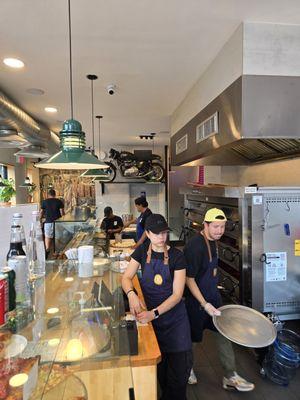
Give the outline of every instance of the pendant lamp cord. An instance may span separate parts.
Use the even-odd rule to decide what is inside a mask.
[[[100,160],[101,148],[101,141],[100,126],[100,121],[103,117],[104,116],[97,115],[96,117],[98,120],[99,136],[99,158]]]
[[[70,1],[72,0],[68,0],[68,15],[69,35],[69,59],[70,79],[70,99],[71,113],[71,117],[73,120],[73,114],[74,116],[73,109],[73,84],[72,65],[72,51],[71,32],[71,8]]]
[[[94,97],[93,84],[93,80],[91,80],[91,98],[92,114],[92,126],[93,142],[93,153],[95,153],[95,148],[94,131]]]
[[[101,118],[98,119],[99,131],[99,160],[100,160],[101,146],[100,148],[101,143],[100,132],[100,120]]]

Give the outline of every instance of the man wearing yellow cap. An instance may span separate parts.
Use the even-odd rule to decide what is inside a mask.
[[[219,352],[220,360],[224,370],[223,388],[228,389],[233,389],[246,392],[254,389],[254,384],[247,381],[237,374],[236,369],[235,358],[231,342],[216,331],[212,321],[212,316],[221,314],[218,309],[222,304],[221,297],[217,287],[218,283],[218,273],[217,269],[218,263],[217,241],[221,238],[225,231],[226,217],[224,213],[221,209],[213,208],[207,211],[205,215],[203,224],[204,228],[199,235],[193,237],[187,244],[184,250],[187,263],[187,276],[186,283],[187,287],[186,300],[186,306],[190,322],[192,339],[193,343],[202,341],[203,330],[208,329],[213,330],[216,337]],[[192,368],[189,381],[190,384],[197,384],[197,379]]]

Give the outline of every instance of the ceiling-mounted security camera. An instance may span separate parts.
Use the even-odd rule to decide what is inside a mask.
[[[110,95],[114,95],[116,90],[116,85],[112,84],[109,84],[106,88],[108,94]]]

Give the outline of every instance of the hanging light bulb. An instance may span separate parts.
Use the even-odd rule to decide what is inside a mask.
[[[29,177],[26,177],[24,183],[20,185],[19,186],[19,187],[28,188],[33,188],[35,185],[32,183],[31,182]]]
[[[100,161],[92,155],[88,154],[85,150],[85,134],[82,130],[82,127],[79,121],[73,119],[73,92],[72,69],[72,53],[71,30],[71,11],[70,0],[68,0],[68,14],[69,36],[69,64],[70,86],[70,97],[71,119],[64,121],[62,130],[60,132],[60,151],[54,155],[34,165],[39,168],[55,169],[76,170],[82,169],[86,170],[92,168],[108,168],[108,165]]]

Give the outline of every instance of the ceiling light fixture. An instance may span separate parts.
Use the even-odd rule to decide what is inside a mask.
[[[11,68],[18,69],[20,69],[24,67],[24,62],[18,59],[14,58],[4,58],[3,61],[3,63],[7,66]]]
[[[92,168],[108,168],[108,165],[100,162],[97,158],[89,154],[85,150],[85,134],[82,130],[82,127],[79,121],[73,119],[73,87],[72,64],[72,52],[71,29],[71,9],[70,0],[68,0],[68,15],[69,59],[69,67],[70,89],[70,97],[71,119],[64,121],[62,129],[60,132],[60,151],[54,155],[34,165],[39,168],[70,170],[86,170]]]
[[[46,107],[45,106],[44,110],[49,113],[56,113],[57,112],[57,108],[53,107],[48,107],[50,106]]]
[[[90,170],[84,172],[81,176],[82,177],[84,177],[99,178],[100,181],[101,180],[109,179],[109,174],[110,176],[109,170],[94,169],[90,169]],[[101,143],[100,124],[100,120],[104,117],[99,115],[95,117],[98,119],[99,133],[99,160],[101,156]]]
[[[18,151],[19,152],[14,153],[15,156],[21,156],[27,158],[42,158],[40,159],[46,158],[50,156],[41,146],[31,145],[26,147],[25,148]]]
[[[19,187],[26,188],[32,188],[36,185],[32,183],[31,182],[29,177],[26,177],[24,183],[20,185],[19,186]]]
[[[41,89],[35,88],[28,88],[30,89],[26,89],[26,91],[28,94],[35,95],[44,95],[45,93],[45,91]]]
[[[145,134],[139,135],[139,138],[143,140],[144,139],[149,140],[147,139],[152,140],[153,140],[156,134],[157,133],[152,133],[148,134]]]

